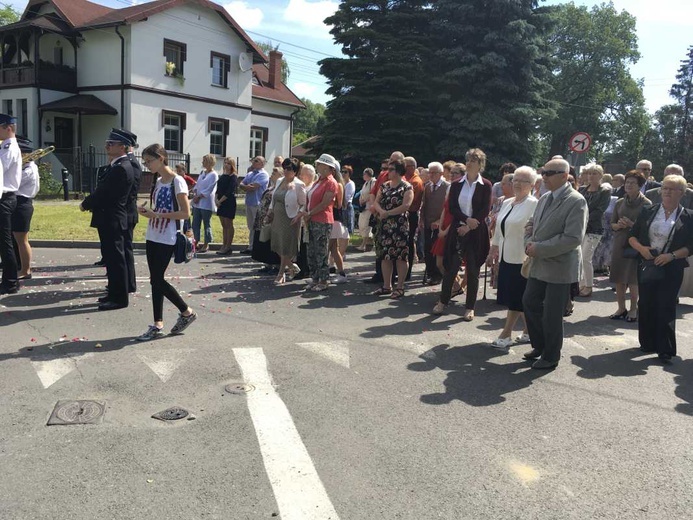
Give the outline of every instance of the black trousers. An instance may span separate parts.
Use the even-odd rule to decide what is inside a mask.
[[[108,228],[103,228],[101,233],[102,239],[102,250],[106,266],[108,282],[108,296],[109,300],[117,303],[128,304],[128,273],[126,256],[125,251],[125,243],[128,232],[127,230]]]
[[[429,280],[439,280],[443,277],[436,264],[436,257],[430,252],[438,236],[439,230],[424,227],[424,254],[426,269],[426,275]]]
[[[170,285],[165,279],[165,273],[173,255],[175,245],[169,245],[151,241],[146,241],[146,256],[150,274],[150,282],[152,290],[153,318],[155,322],[163,321],[163,303],[165,298],[175,305],[181,313],[185,312],[188,306],[173,286]]]
[[[0,259],[2,263],[3,270],[2,275],[2,287],[9,289],[19,288],[17,256],[15,255],[12,228],[12,215],[16,208],[16,194],[12,192],[3,194],[0,200]]]
[[[131,225],[125,235],[124,248],[126,261],[128,285],[128,293],[136,293],[136,278],[134,257],[133,244],[134,225]]]
[[[416,251],[415,239],[417,231],[419,220],[419,216],[418,212],[408,212],[409,231],[408,238],[409,262],[406,280],[410,279]]]
[[[570,283],[561,284],[544,282],[534,278],[528,278],[523,298],[523,309],[532,347],[541,353],[541,358],[550,362],[559,362],[564,334],[564,325],[563,316],[565,308],[570,296]]]
[[[676,301],[683,278],[683,262],[675,261],[663,267],[665,274],[664,280],[648,283],[639,282],[638,321],[638,332],[640,345],[643,349],[663,354],[676,355],[677,349],[675,333],[676,307]]]
[[[480,262],[478,261],[476,251],[473,246],[465,249],[464,258],[466,264],[465,271],[467,279],[466,299],[465,306],[467,310],[474,310],[475,304],[477,299],[479,284],[479,277],[481,265],[485,259]],[[446,272],[442,282],[440,300],[444,304],[448,304],[450,299],[454,282],[461,267],[463,258],[457,250],[449,261],[449,269],[446,265]],[[452,227],[451,232],[456,231]]]

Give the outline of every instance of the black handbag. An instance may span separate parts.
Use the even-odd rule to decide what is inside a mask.
[[[180,220],[176,219],[176,227],[177,231],[176,238],[176,242],[174,246],[174,263],[178,264],[190,262],[194,255],[194,244],[192,238],[184,234],[181,230]],[[173,204],[173,209],[175,213],[180,209],[177,201],[174,184],[175,178],[171,185],[170,189],[171,189]]]
[[[646,260],[642,259],[639,266],[638,279],[639,284],[646,283],[652,283],[662,281],[665,277],[665,271],[663,267],[655,265],[654,260]]]

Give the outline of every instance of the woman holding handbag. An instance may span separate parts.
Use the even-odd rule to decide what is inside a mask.
[[[293,279],[301,270],[293,261],[298,254],[301,224],[299,213],[303,211],[306,204],[305,184],[297,176],[303,164],[297,159],[283,159],[282,165],[284,176],[277,182],[277,186],[273,192],[269,211],[266,218],[271,225],[271,245],[272,251],[279,255],[281,259],[278,276],[273,282],[278,285],[284,284],[286,280],[285,271],[289,271],[289,279]]]
[[[141,335],[137,337],[137,341],[147,341],[163,336],[163,302],[165,297],[175,305],[180,313],[177,321],[171,330],[170,334],[181,334],[198,316],[181,297],[174,287],[165,280],[165,273],[173,255],[178,233],[182,231],[182,220],[187,218],[190,213],[187,184],[182,176],[176,174],[168,165],[167,151],[159,144],[152,144],[142,151],[143,164],[158,176],[152,197],[153,208],[148,208],[144,205],[138,207],[139,214],[149,219],[146,235],[146,254],[150,275],[154,323]]]
[[[640,317],[638,324],[640,350],[646,353],[656,353],[663,362],[668,363],[676,353],[675,323],[676,317],[676,301],[683,277],[683,269],[688,267],[687,258],[693,250],[693,211],[684,208],[679,204],[687,188],[685,178],[677,175],[669,175],[664,178],[661,189],[661,203],[642,209],[632,228],[628,242],[641,256],[638,272],[639,300],[638,304]]]

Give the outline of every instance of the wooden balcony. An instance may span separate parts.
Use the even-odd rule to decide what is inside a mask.
[[[49,63],[41,62],[37,68],[33,65],[14,67],[5,67],[0,72],[0,88],[28,86],[38,86],[41,88],[66,92],[77,92],[77,77],[76,70],[68,67],[54,65]],[[37,71],[38,73],[38,83],[37,80]]]

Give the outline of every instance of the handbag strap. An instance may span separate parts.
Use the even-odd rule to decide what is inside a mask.
[[[170,185],[171,194],[172,194],[173,211],[175,212],[179,211],[179,205],[177,201],[177,196],[175,192],[175,176]],[[180,233],[181,229],[180,225],[180,221],[179,219],[175,219],[176,227],[177,232]]]
[[[667,248],[669,247],[673,234],[676,228],[676,225],[679,219],[682,212],[681,210],[683,206],[679,205],[676,216],[674,223],[669,233],[666,241],[663,247],[662,252],[663,253],[667,252]]]

